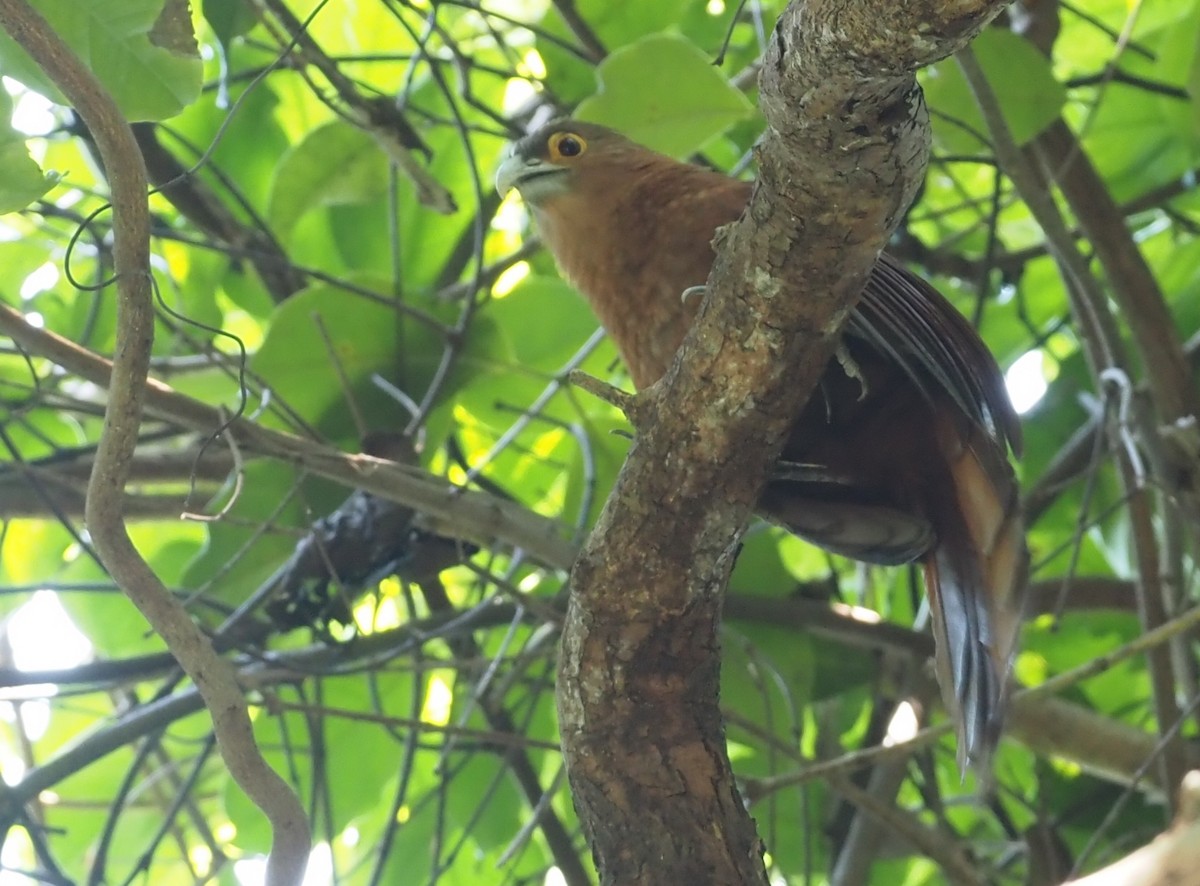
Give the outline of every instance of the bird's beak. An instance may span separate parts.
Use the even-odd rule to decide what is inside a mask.
[[[534,207],[561,194],[568,189],[570,177],[568,169],[543,159],[525,157],[514,150],[501,161],[496,173],[496,189],[502,197],[515,188],[527,204]]]
[[[558,193],[562,190],[568,171],[562,167],[539,158],[527,158],[517,153],[513,153],[502,161],[496,173],[496,187],[502,198],[512,189],[518,189],[527,203],[537,203]]]
[[[509,191],[516,187],[528,167],[526,161],[517,153],[511,152],[505,158],[497,169],[495,181],[496,188],[501,197],[506,196]]]

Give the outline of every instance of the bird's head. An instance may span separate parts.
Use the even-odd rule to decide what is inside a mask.
[[[547,124],[511,145],[496,174],[496,188],[502,196],[515,188],[529,205],[538,208],[560,196],[579,192],[588,180],[599,180],[605,170],[628,169],[627,161],[633,156],[650,153],[617,132],[598,125],[567,119],[560,119]]]

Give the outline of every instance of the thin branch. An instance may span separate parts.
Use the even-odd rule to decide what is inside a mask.
[[[565,539],[567,531],[557,522],[538,515],[518,504],[488,494],[456,486],[416,468],[365,455],[350,455],[324,444],[260,426],[245,418],[227,419],[219,410],[178,392],[163,383],[150,378],[145,384],[146,413],[208,436],[223,427],[245,452],[277,458],[335,482],[413,507],[422,513],[422,527],[440,535],[491,545],[500,542],[520,548],[543,565],[566,570],[574,559],[575,547]],[[112,376],[112,362],[62,337],[29,324],[19,312],[0,303],[0,330],[31,352],[46,357],[72,373],[107,388]]]
[[[180,602],[173,597],[131,543],[121,511],[129,463],[138,441],[154,322],[149,261],[150,224],[146,174],[139,149],[128,123],[107,91],[47,23],[25,0],[13,0],[0,5],[0,25],[29,53],[75,107],[93,135],[104,162],[112,193],[115,267],[118,291],[117,341],[109,398],[86,503],[86,522],[100,559],[189,674],[212,714],[219,747],[232,776],[270,819],[274,835],[267,882],[284,886],[298,881],[306,867],[310,842],[306,819],[293,790],[267,765],[257,747],[245,701],[231,666],[217,655]]]
[[[229,209],[194,171],[189,169],[159,141],[156,124],[138,123],[132,127],[152,182],[179,213],[203,233],[227,245],[232,250],[245,253],[274,301],[281,302],[303,287],[305,278],[291,262],[284,249],[264,226],[244,223]]]
[[[419,134],[407,120],[396,103],[384,97],[367,98],[307,32],[308,21],[300,22],[281,0],[254,0],[262,21],[269,30],[275,31],[271,16],[285,33],[277,36],[281,45],[295,48],[303,63],[315,67],[328,81],[341,101],[349,108],[351,120],[373,136],[381,148],[410,181],[421,204],[441,214],[450,214],[456,210],[455,201],[448,188],[437,181],[417,160],[413,153],[422,152],[428,156],[428,150]],[[332,105],[323,95],[323,90],[313,87],[314,95]]]
[[[1059,120],[1033,142],[1047,172],[1055,179],[1103,267],[1113,295],[1131,332],[1162,427],[1145,444],[1161,446],[1169,471],[1163,483],[1184,504],[1193,520],[1200,516],[1200,404],[1191,368],[1161,287],[1125,225],[1119,206],[1067,124]]]
[[[552,0],[552,4],[567,27],[580,43],[592,63],[599,63],[607,57],[608,51],[596,33],[580,14],[574,0]]]

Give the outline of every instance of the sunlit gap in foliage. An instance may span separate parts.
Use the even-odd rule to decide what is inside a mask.
[[[12,665],[16,670],[25,672],[55,670],[77,667],[93,660],[94,650],[88,639],[76,626],[62,605],[57,595],[50,590],[39,590],[25,603],[14,610],[5,621],[4,627]],[[42,697],[55,694],[57,687],[48,684],[0,689],[0,699],[7,701],[21,698]],[[31,709],[23,706],[21,716],[27,716]],[[26,734],[32,730],[27,722]]]
[[[541,55],[533,48],[526,50],[514,72],[519,75],[506,80],[501,104],[506,116],[512,116],[518,114],[534,100],[538,91],[535,83],[543,80],[547,72]]]
[[[421,713],[421,721],[437,726],[444,726],[449,723],[454,699],[453,690],[447,680],[440,674],[434,671],[429,678],[428,687]]]
[[[29,302],[42,293],[52,290],[60,281],[60,273],[57,265],[52,262],[46,262],[26,276],[19,289],[19,295],[23,303]],[[22,310],[23,317],[29,324],[37,328],[43,328],[45,324],[44,317],[40,312],[31,310]]]
[[[1020,414],[1028,412],[1038,404],[1047,391],[1044,357],[1042,350],[1033,350],[1025,353],[1014,362],[1005,374],[1005,383],[1010,398],[1016,411]]]
[[[0,78],[0,83],[11,98],[12,106],[11,126],[17,132],[31,138],[25,143],[30,155],[40,165],[44,163],[47,146],[45,140],[35,138],[53,132],[59,125],[53,113],[52,105],[46,97],[5,76]],[[20,217],[14,214],[0,218],[0,242],[18,241],[30,235]],[[29,320],[40,328],[42,319],[40,314]]]
[[[316,845],[310,854],[306,874],[300,886],[321,886],[333,882],[333,857],[328,843],[323,842]],[[234,863],[234,873],[240,886],[261,886],[266,883],[265,876],[267,859],[263,855],[239,860]],[[346,849],[353,849],[361,842],[361,833],[356,826],[348,826],[334,841]],[[232,840],[233,835],[219,835]]]
[[[77,667],[91,661],[95,651],[87,638],[73,623],[56,594],[48,590],[40,590],[10,614],[3,624],[4,640],[11,666],[19,671],[32,672]],[[20,733],[32,743],[43,738],[51,725],[52,709],[47,699],[58,693],[57,685],[46,683],[0,689],[0,722],[12,725],[4,730],[11,734]],[[33,864],[33,848],[21,829],[12,829],[5,840],[0,865],[6,868],[25,868]],[[17,744],[0,743],[0,774],[6,784],[17,784],[25,777],[28,766]],[[28,882],[26,878],[0,873],[0,886]],[[44,790],[38,797],[40,803],[50,805],[58,801],[57,794]]]
[[[51,102],[44,96],[7,77],[1,77],[0,81],[13,100],[12,126],[17,131],[28,136],[44,136],[53,131],[59,124],[53,113]],[[44,153],[44,145],[39,146],[35,144],[30,147],[40,148]],[[35,157],[39,162],[43,158]]]
[[[60,279],[60,273],[57,265],[52,262],[46,262],[27,275],[23,281],[19,290],[19,295],[23,301],[28,301],[43,292],[53,289],[58,283]]]
[[[546,77],[547,73],[544,61],[540,53],[536,49],[531,49],[526,52],[517,68],[518,72],[530,78],[530,80],[515,81],[510,79],[509,83],[510,87],[515,83],[523,83],[529,90],[528,95],[532,95],[534,87],[532,81],[541,81]]]
[[[510,294],[522,280],[529,276],[531,269],[529,263],[524,261],[515,263],[500,274],[493,285],[491,294],[495,298],[502,298]]]
[[[904,700],[899,703],[888,725],[882,744],[886,747],[901,744],[912,739],[919,731],[919,721],[915,707],[910,701]]]
[[[329,845],[325,843],[318,843],[311,852],[305,876],[299,886],[326,886],[333,881],[333,863]],[[266,857],[259,857],[237,860],[234,864],[234,873],[240,886],[263,886],[266,882]]]

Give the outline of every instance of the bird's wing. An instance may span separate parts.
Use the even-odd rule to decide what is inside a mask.
[[[937,648],[936,662],[944,698],[959,731],[960,766],[970,758],[985,766],[998,737],[1028,566],[1016,484],[1006,450],[1020,451],[1020,427],[996,362],[965,318],[934,288],[885,254],[878,262],[846,329],[894,361],[931,405],[936,403],[934,445],[949,472],[952,497],[927,496],[925,506],[938,537],[924,562]]]
[[[868,342],[894,361],[930,401],[938,399],[938,392],[948,395],[966,418],[987,432],[1002,448],[1009,447],[1017,454],[1021,448],[1020,424],[1007,395],[1002,375],[993,358],[967,321],[935,288],[885,253],[878,260],[860,301],[847,323],[847,332]]]

